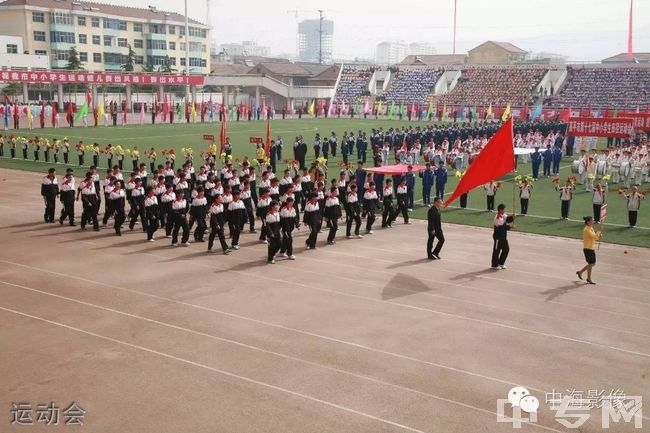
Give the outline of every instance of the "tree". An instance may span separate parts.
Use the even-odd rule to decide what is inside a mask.
[[[172,65],[171,60],[168,55],[167,57],[166,55],[164,64],[160,67],[160,72],[167,74],[171,74],[176,72],[176,70]]]
[[[121,69],[126,72],[133,72],[135,67],[135,53],[130,44],[128,46],[128,54],[127,54],[125,63],[121,65]]]
[[[221,91],[221,90],[218,86],[212,85],[204,85],[202,89],[202,92],[209,93],[216,93]]]
[[[81,61],[80,61],[78,53],[75,46],[72,46],[68,52],[68,62],[64,69],[72,71],[80,71],[85,70]],[[79,88],[83,91],[87,90],[87,86],[83,85],[80,87],[76,84],[72,85],[68,84],[64,86],[64,92],[73,92],[76,94]]]
[[[72,46],[68,52],[68,62],[64,69],[74,71],[79,71],[84,69],[82,62],[80,61],[78,53],[75,46]]]
[[[150,63],[148,58],[147,61],[142,67],[142,72],[148,73],[152,73],[156,71],[156,70],[155,66]]]

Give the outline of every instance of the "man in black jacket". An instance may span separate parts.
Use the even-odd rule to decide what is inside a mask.
[[[442,204],[442,199],[437,196],[434,200],[434,206],[428,210],[428,230],[427,253],[428,258],[432,260],[439,260],[440,258],[439,254],[445,241],[442,230],[441,221],[440,208]],[[433,247],[434,238],[438,240],[434,250]]]

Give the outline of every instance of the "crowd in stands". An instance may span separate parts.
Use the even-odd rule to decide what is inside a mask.
[[[519,106],[525,106],[534,103],[535,88],[547,72],[544,68],[510,68],[496,67],[494,68],[469,68],[463,69],[456,85],[451,92],[440,97],[438,104],[457,105],[463,104],[470,105],[487,106],[491,104],[498,106],[505,106],[509,104]]]
[[[413,69],[396,71],[390,87],[384,95],[386,102],[404,103],[411,104],[411,103],[424,104],[429,94],[445,70],[434,68],[427,68],[425,69]]]
[[[567,71],[567,76],[565,84],[557,95],[547,101],[549,105],[556,107],[575,107],[610,108],[633,110],[639,107],[643,108],[650,106],[650,68],[644,67],[590,68],[568,66]]]
[[[340,76],[340,79],[336,91],[335,101],[349,103],[354,102],[361,96],[369,93],[369,83],[376,68],[373,67],[344,66]]]

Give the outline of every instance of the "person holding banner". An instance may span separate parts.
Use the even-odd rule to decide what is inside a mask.
[[[583,230],[583,251],[587,264],[580,270],[576,272],[576,274],[580,280],[583,280],[582,274],[587,271],[587,278],[586,280],[588,284],[595,284],[592,280],[592,270],[596,263],[596,255],[595,251],[596,241],[601,239],[602,235],[602,226],[597,233],[594,229],[594,218],[590,216],[584,217],[585,226]]]

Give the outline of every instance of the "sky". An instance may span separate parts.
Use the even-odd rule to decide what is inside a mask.
[[[454,0],[410,0],[406,2],[331,0],[324,1],[308,0],[247,0],[238,2],[219,0],[211,0],[210,21],[213,27],[212,38],[219,44],[252,40],[269,47],[272,55],[286,54],[296,56],[296,41],[297,21],[318,18],[318,9],[325,9],[324,16],[334,21],[334,59],[374,59],[376,45],[383,41],[426,42],[434,45],[439,55],[452,53]],[[627,32],[630,0],[457,0],[457,53],[463,53],[487,40],[508,41],[527,51],[556,53],[566,56],[573,61],[597,61],[627,50]],[[635,52],[650,52],[650,0],[634,0],[634,33],[633,40]],[[108,2],[143,7],[154,5],[161,9],[183,13],[185,3],[181,0],[102,0]],[[205,23],[207,16],[206,0],[188,0],[189,16]]]

